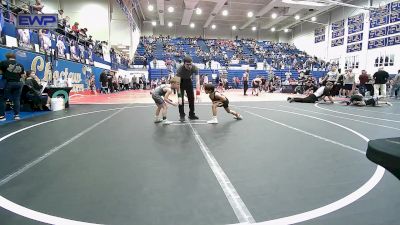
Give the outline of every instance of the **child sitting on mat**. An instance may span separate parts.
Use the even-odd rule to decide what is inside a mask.
[[[166,102],[174,106],[177,106],[178,104],[169,99],[169,96],[172,92],[172,90],[179,90],[180,86],[180,77],[174,77],[170,80],[170,84],[165,84],[161,85],[153,90],[151,93],[153,99],[157,106],[157,108],[155,116],[155,123],[159,123],[161,122],[165,125],[171,124],[172,122],[167,120],[166,115],[167,117],[167,106]],[[160,111],[162,115],[162,119],[159,117],[160,113]]]
[[[207,123],[212,124],[216,124],[218,123],[217,116],[217,107],[224,107],[227,113],[234,115],[234,119],[241,120],[242,116],[238,113],[234,111],[229,109],[229,100],[224,96],[217,91],[215,91],[215,89],[214,85],[210,84],[205,84],[204,87],[205,93],[208,94],[213,104],[212,105],[212,109],[213,117],[211,120],[207,121]]]

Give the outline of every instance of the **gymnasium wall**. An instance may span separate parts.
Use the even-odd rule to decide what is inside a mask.
[[[70,16],[71,27],[75,21],[80,23],[79,27],[82,28],[86,27],[95,40],[102,40],[107,41],[112,45],[117,45],[121,44],[127,46],[131,46],[132,57],[136,49],[140,36],[140,31],[133,32],[128,23],[127,17],[121,9],[116,0],[43,0],[44,7],[43,12],[48,13],[57,13],[57,9],[64,9],[64,16]],[[137,24],[140,24],[139,18],[134,14],[134,18]],[[22,5],[21,1],[17,0],[15,5]]]
[[[354,70],[359,73],[361,69],[365,69],[370,73],[374,73],[379,68],[374,65],[377,57],[394,55],[394,66],[385,66],[385,70],[394,75],[400,68],[400,54],[397,53],[400,51],[400,45],[370,49],[368,49],[368,44],[370,27],[369,20],[369,12],[365,10],[346,7],[338,7],[330,12],[321,16],[318,16],[318,22],[329,24],[329,26],[325,26],[325,41],[315,43],[315,37],[314,33],[315,29],[321,27],[321,25],[306,22],[296,26],[293,30],[293,37],[290,42],[295,44],[300,49],[305,51],[310,54],[328,61],[339,61],[341,69],[344,69],[346,61],[353,60],[359,63],[359,68]],[[364,28],[362,32],[363,40],[357,43],[362,43],[362,51],[347,52],[347,46],[352,44],[347,44],[348,36],[348,29],[347,18],[363,13],[364,13]],[[332,23],[342,20],[345,19],[344,24],[345,32],[343,37],[344,41],[343,45],[332,47]],[[384,0],[386,1],[372,1],[373,6],[382,5],[392,2],[393,1]],[[368,1],[362,1],[352,1],[351,4],[362,6],[368,5]]]
[[[153,35],[169,35],[173,37],[197,37],[201,36],[210,39],[235,39],[236,35],[240,38],[248,38],[264,40],[278,41],[278,32],[271,32],[268,30],[264,30],[252,31],[250,26],[248,29],[232,31],[231,26],[225,25],[217,24],[217,28],[214,30],[210,28],[203,29],[202,24],[196,24],[196,28],[191,28],[188,26],[184,26],[176,24],[171,28],[166,25],[153,27],[150,22],[144,22],[142,28],[142,35],[146,36]]]

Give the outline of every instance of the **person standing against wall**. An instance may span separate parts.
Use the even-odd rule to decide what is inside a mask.
[[[19,114],[20,110],[20,100],[23,84],[21,81],[21,75],[24,74],[24,68],[21,64],[16,61],[16,55],[13,53],[7,53],[5,61],[0,62],[0,72],[2,75],[2,79],[4,83],[5,81],[4,89],[0,95],[0,121],[6,121],[5,114],[5,102],[6,96],[10,98],[13,102],[14,120],[20,120]]]
[[[200,118],[195,115],[194,99],[193,82],[192,84],[193,75],[197,76],[196,77],[196,86],[199,87],[199,72],[197,67],[192,64],[192,59],[188,56],[186,56],[183,61],[183,65],[177,70],[177,72],[176,76],[181,78],[180,90],[178,91],[179,107],[180,120],[181,122],[185,121],[185,117],[186,115],[184,111],[184,92],[186,91],[187,96],[189,105],[189,109],[190,109],[188,118],[191,120],[196,120]]]

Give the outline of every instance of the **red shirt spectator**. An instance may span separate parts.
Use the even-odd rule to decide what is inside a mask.
[[[367,75],[366,71],[363,70],[361,75],[359,77],[360,84],[363,85],[370,81],[368,74]]]
[[[80,32],[79,31],[79,23],[77,22],[75,22],[71,29],[76,33]]]

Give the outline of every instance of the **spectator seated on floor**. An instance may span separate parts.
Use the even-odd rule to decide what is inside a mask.
[[[34,111],[36,109],[43,110],[45,106],[46,108],[44,109],[48,109],[50,105],[50,99],[48,95],[47,94],[43,94],[44,86],[40,84],[40,79],[36,76],[35,71],[27,71],[26,74],[24,89],[26,89],[23,93],[23,94],[22,98],[28,100],[26,101],[31,103],[31,107]]]

